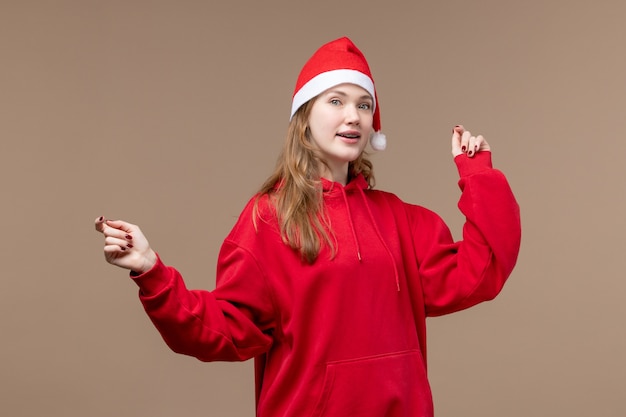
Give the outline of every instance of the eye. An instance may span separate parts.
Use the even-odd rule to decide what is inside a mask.
[[[371,108],[371,104],[369,103],[361,103],[358,107],[363,110],[370,110]]]
[[[341,104],[341,101],[338,99],[333,99],[329,100],[329,103],[333,105],[337,106]]]

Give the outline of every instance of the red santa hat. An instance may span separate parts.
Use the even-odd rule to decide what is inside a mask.
[[[304,65],[298,77],[292,100],[291,118],[303,104],[330,88],[343,83],[351,83],[359,86],[367,90],[374,100],[373,126],[374,132],[370,140],[370,144],[374,150],[384,150],[386,146],[386,136],[380,132],[381,127],[379,106],[374,83],[369,66],[363,54],[348,37],[344,37],[328,43],[319,48]]]

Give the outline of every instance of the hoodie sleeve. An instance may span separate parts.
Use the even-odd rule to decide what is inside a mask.
[[[460,174],[459,186],[462,191],[458,206],[466,218],[461,241],[455,243],[448,228],[439,216],[429,211],[422,211],[414,225],[415,247],[424,296],[425,307],[427,316],[438,316],[465,309],[481,302],[493,299],[501,290],[516,262],[520,246],[521,234],[519,207],[504,175],[491,166],[491,152],[480,152],[473,158],[469,158],[464,154],[457,156],[455,162]]]
[[[175,352],[192,356],[204,361],[242,361],[266,352],[272,344],[271,331],[272,327],[273,307],[263,274],[252,256],[247,252],[228,240],[223,245],[218,259],[217,284],[215,291],[197,290],[187,290],[181,275],[177,270],[164,264],[160,258],[151,270],[133,278],[140,288],[139,296],[145,310],[167,344]]]

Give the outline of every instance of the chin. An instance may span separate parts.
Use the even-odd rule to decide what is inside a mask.
[[[349,162],[353,162],[358,159],[358,157],[362,154],[360,153],[356,153],[358,154],[354,154],[346,155],[342,158],[341,159],[346,162],[351,163]]]

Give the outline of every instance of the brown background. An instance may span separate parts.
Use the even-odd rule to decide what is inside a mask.
[[[367,55],[377,82],[388,151],[374,155],[378,186],[441,213],[458,237],[462,220],[456,209],[456,173],[449,154],[450,127],[459,123],[486,136],[494,149],[494,163],[506,173],[522,206],[524,239],[518,265],[500,298],[465,312],[429,321],[429,370],[438,416],[625,416],[626,368],[624,245],[626,221],[624,114],[626,107],[625,3],[621,1],[414,1],[396,2],[122,1],[1,1],[0,6],[0,176],[2,194],[0,324],[0,413],[4,416],[253,416],[252,364],[204,363],[169,352],[144,314],[125,272],[103,262],[101,237],[94,232],[92,222],[99,214],[139,223],[166,262],[178,266],[191,288],[213,288],[216,252],[243,205],[270,172],[283,140],[295,78],[302,64],[320,44],[348,34]]]

